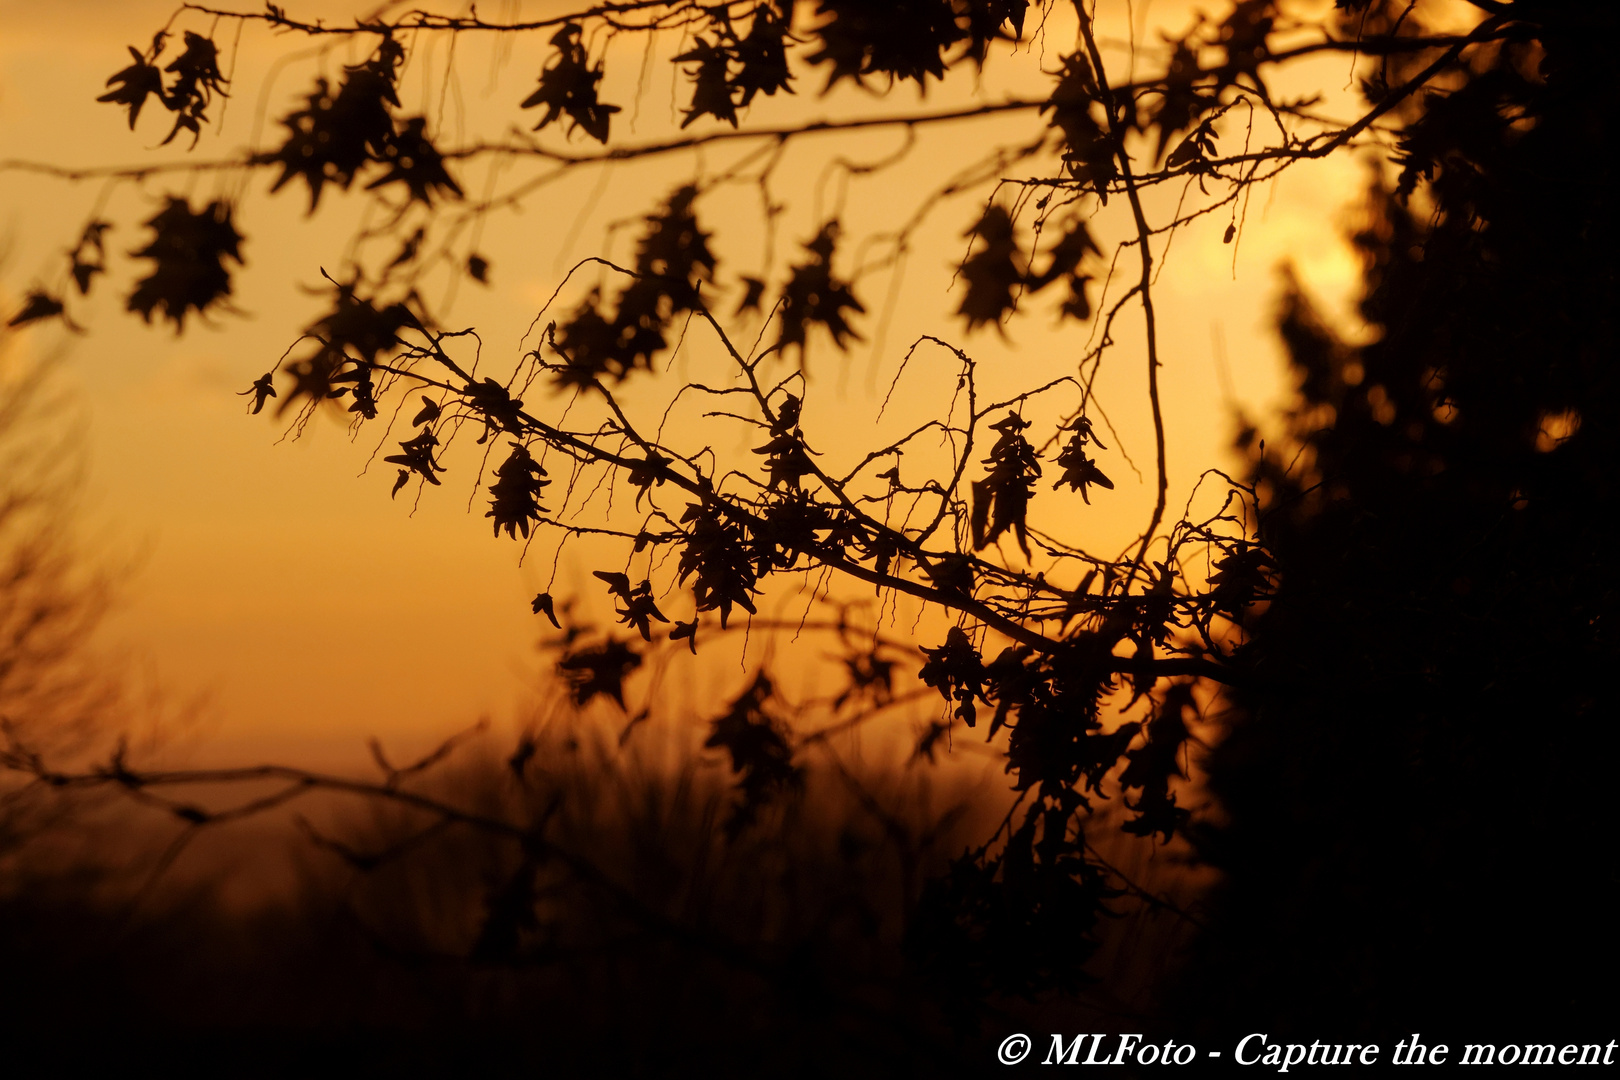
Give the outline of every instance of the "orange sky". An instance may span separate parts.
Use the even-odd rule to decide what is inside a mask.
[[[78,338],[49,325],[29,329],[20,347],[39,357],[60,346],[84,424],[89,471],[84,505],[91,544],[114,562],[135,560],[106,641],[153,675],[174,701],[205,695],[209,737],[194,757],[354,760],[372,732],[402,746],[423,745],[483,714],[511,718],[530,697],[540,663],[527,602],[547,578],[555,540],[542,539],[521,567],[516,544],[491,539],[479,497],[467,511],[475,460],[451,457],[445,486],[420,502],[388,499],[389,467],[356,478],[383,432],[367,428],[352,442],[341,425],[321,416],[300,441],[280,441],[285,426],[246,416],[238,392],[269,367],[318,310],[319,266],[337,267],[360,200],[328,197],[312,219],[297,184],[272,197],[261,174],[237,215],[248,266],[237,278],[236,308],[178,336],[120,312],[137,264],[127,257],[159,192],[211,197],[220,178],[154,178],[110,192],[112,272],[78,314],[90,332]],[[1268,329],[1276,266],[1291,258],[1309,286],[1343,312],[1356,269],[1339,227],[1364,178],[1353,160],[1305,164],[1254,198],[1235,262],[1219,214],[1178,234],[1158,290],[1174,514],[1201,468],[1224,463],[1231,426],[1211,339],[1224,334],[1233,395],[1255,414],[1283,399],[1281,354]],[[930,332],[960,343],[982,363],[987,384],[1020,387],[1069,370],[1088,333],[1036,311],[998,332],[964,333],[946,285],[987,189],[942,205],[913,249],[890,311],[888,274],[861,281],[867,343],[842,360],[827,346],[813,351],[806,431],[834,457],[870,444],[878,399],[915,337]],[[94,101],[108,75],[171,14],[170,4],[87,0],[45,5],[0,1],[0,142],[7,157],[70,164],[134,163],[185,155],[154,150],[164,118],[152,115],[131,135],[120,110]],[[747,148],[579,170],[489,221],[479,248],[493,264],[491,288],[463,285],[441,322],[479,326],[492,372],[511,370],[523,332],[574,260],[604,250],[612,223],[640,216],[679,183],[717,172]],[[406,110],[443,118],[442,144],[501,133],[527,117],[516,109],[549,51],[541,35],[515,41],[461,39],[448,80],[446,42],[413,56],[403,95]],[[1102,404],[1144,476],[1142,483],[1114,451],[1101,459],[1119,489],[1089,509],[1074,499],[1054,529],[1109,549],[1140,530],[1152,501],[1151,438],[1144,398],[1138,316],[1128,316],[1099,386]],[[0,171],[0,231],[12,239],[0,282],[11,303],[35,281],[49,281],[102,186]],[[926,131],[897,168],[850,182],[845,223],[851,246],[906,214],[965,154],[1037,129],[1030,115]],[[1067,37],[1059,10],[1041,43],[920,102],[909,84],[886,101],[856,93],[757,104],[745,127],[903,106],[934,110],[971,100],[1043,94]],[[262,146],[313,75],[359,57],[295,59],[266,84],[270,62],[306,44],[246,28],[223,128],[209,127],[194,157],[221,157],[249,143],[264,99]],[[839,187],[822,181],[831,157],[876,158],[900,145],[895,130],[807,141],[783,162],[776,193],[791,205],[778,246],[777,273]],[[603,99],[621,103],[625,141],[650,140],[674,128],[663,58],[635,103],[640,44],[623,43],[610,54]],[[699,218],[716,231],[724,278],[761,270],[757,191],[744,187],[699,203]],[[951,376],[919,353],[882,430],[938,414]],[[1349,63],[1340,57],[1305,69],[1295,78],[1343,103]],[[583,545],[565,552],[557,593],[598,565]],[[629,397],[642,412],[661,407],[673,382],[646,383]],[[487,3],[485,18],[532,16],[556,3]],[[1154,23],[1185,27],[1189,2],[1153,4]],[[362,4],[286,5],[336,21]],[[468,193],[483,191],[489,175],[481,162],[458,174]],[[701,371],[716,349],[694,340],[686,363]],[[633,228],[616,233],[609,250],[624,257]],[[1174,203],[1155,196],[1149,214],[1166,215]],[[431,304],[443,301],[442,282],[426,290]]]

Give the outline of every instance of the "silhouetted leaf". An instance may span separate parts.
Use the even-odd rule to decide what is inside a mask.
[[[69,254],[71,274],[81,295],[88,295],[94,275],[105,271],[105,252],[104,233],[112,227],[110,223],[102,220],[94,220],[87,224],[76,245]]]
[[[1077,52],[1065,57],[1053,95],[1041,107],[1041,113],[1053,113],[1049,124],[1060,132],[1062,143],[1059,149],[1066,168],[1074,178],[1092,187],[1104,204],[1107,200],[1107,186],[1119,173],[1114,156],[1117,146],[1116,137],[1109,134],[1096,119],[1093,110],[1100,94],[1090,65],[1083,55]]]
[[[970,331],[980,324],[991,323],[999,327],[1002,320],[1015,307],[1015,293],[1024,280],[1024,273],[1011,217],[1001,205],[988,205],[979,221],[963,235],[978,239],[976,250],[963,264],[959,273],[968,286],[958,310],[966,319]]]
[[[1188,168],[1196,174],[1207,174],[1213,170],[1208,160],[1216,153],[1216,134],[1211,120],[1204,120],[1182,141],[1165,161],[1169,168]]]
[[[763,297],[767,284],[764,280],[752,277],[746,276],[741,279],[745,286],[745,295],[735,310],[735,314],[740,315],[746,311],[760,311]]]
[[[572,699],[577,706],[584,706],[598,696],[610,697],[624,709],[623,681],[642,664],[642,657],[625,642],[610,638],[606,643],[567,654],[557,662],[557,671],[568,682]]]
[[[758,580],[742,528],[736,522],[723,519],[717,509],[697,502],[688,506],[681,520],[689,526],[687,541],[681,552],[678,567],[678,582],[683,585],[695,575],[693,592],[698,612],[719,610],[723,629],[735,604],[752,615],[756,610],[751,594]]]
[[[651,641],[650,621],[670,622],[658,609],[654,598],[650,581],[643,580],[638,586],[615,591],[623,606],[615,608],[618,620],[627,625],[634,626],[644,640]]]
[[[347,395],[353,395],[348,411],[369,420],[377,417],[377,406],[372,364],[351,361],[351,366],[344,366],[332,374],[330,381],[334,384],[329,396],[335,399]]]
[[[1093,484],[1112,491],[1114,484],[1095,464],[1086,452],[1087,445],[1092,442],[1106,450],[1092,432],[1090,421],[1082,415],[1070,425],[1073,435],[1060,452],[1057,463],[1062,472],[1054,486],[1054,491],[1066,484],[1081,493],[1084,500],[1089,504],[1088,485]]]
[[[872,650],[843,657],[848,683],[832,703],[835,710],[852,701],[867,703],[874,707],[883,707],[893,701],[896,661],[881,655],[875,646]]]
[[[352,360],[340,351],[324,344],[314,353],[286,366],[286,370],[294,381],[275,412],[278,417],[295,408],[302,408],[306,399],[309,408],[341,395],[342,391],[337,385],[339,374]]]
[[[986,477],[972,483],[973,505],[971,520],[974,547],[976,551],[994,542],[1007,528],[1012,528],[1026,558],[1030,556],[1025,523],[1028,503],[1034,484],[1042,473],[1034,448],[1023,438],[1022,431],[1031,425],[1010,411],[1003,420],[991,426],[1002,433],[985,462],[992,467]]]
[[[480,381],[468,383],[462,393],[468,404],[483,417],[486,426],[485,433],[478,441],[481,445],[491,433],[502,430],[513,433],[520,433],[523,427],[522,416],[523,400],[513,398],[505,386],[493,379],[487,377]]]
[[[183,107],[185,102],[196,96],[218,93],[223,95],[225,79],[219,68],[217,47],[212,40],[187,30],[183,36],[184,48],[182,54],[169,64],[165,70],[176,75],[176,82],[170,89],[171,107]]]
[[[780,89],[792,93],[789,84],[791,80],[787,56],[787,44],[791,39],[788,16],[762,3],[754,9],[749,33],[732,45],[732,56],[739,67],[731,79],[731,86],[740,93],[737,103],[738,107],[747,107],[759,92],[773,97]]]
[[[781,724],[770,713],[768,705],[774,696],[774,686],[762,670],[748,688],[729,704],[726,712],[712,721],[705,747],[725,749],[738,776],[737,787],[743,796],[726,823],[727,834],[734,838],[755,821],[760,810],[781,792],[800,783],[802,774],[793,761],[793,752],[783,733]]]
[[[919,563],[934,585],[941,590],[959,597],[972,597],[975,581],[972,558],[964,553],[948,552],[935,557],[930,561]]]
[[[891,79],[913,79],[922,88],[927,76],[943,78],[946,66],[945,53],[969,35],[958,25],[957,13],[951,0],[890,0],[880,4],[867,0],[820,0],[816,12],[827,19],[813,30],[820,41],[819,49],[804,59],[811,64],[832,64],[826,85],[828,89],[846,77],[861,83],[867,74],[885,74]]]
[[[592,575],[605,582],[608,586],[610,593],[621,599],[628,599],[631,588],[628,576],[621,572],[593,571]]]
[[[40,320],[64,315],[65,309],[61,301],[39,290],[34,290],[27,295],[24,305],[7,323],[7,327],[20,327]]]
[[[1159,128],[1154,155],[1155,162],[1163,158],[1166,148],[1176,134],[1189,128],[1206,112],[1217,107],[1220,101],[1213,95],[1201,93],[1194,87],[1202,75],[1195,51],[1184,41],[1176,43],[1162,87],[1158,90],[1159,102],[1147,126]]]
[[[1041,273],[1031,275],[1028,281],[1029,288],[1033,291],[1038,291],[1054,281],[1064,277],[1073,277],[1077,275],[1083,262],[1088,255],[1099,253],[1099,249],[1090,234],[1086,222],[1076,217],[1068,226],[1058,240],[1048,251],[1049,263]]]
[[[544,614],[556,629],[562,628],[555,611],[554,601],[552,595],[546,591],[535,596],[532,602],[532,614]]]
[[[636,504],[639,509],[643,495],[654,485],[662,486],[669,475],[667,467],[673,460],[649,450],[644,458],[635,462],[629,471],[628,482],[638,489]]]
[[[268,398],[276,398],[277,394],[273,385],[274,371],[266,373],[255,380],[249,390],[241,392],[238,396],[253,395],[251,414],[256,415],[261,412]]]
[[[280,148],[259,158],[263,162],[279,164],[283,171],[270,190],[277,191],[296,175],[304,179],[310,192],[310,213],[316,209],[325,184],[331,181],[346,191],[364,166],[370,161],[383,159],[396,133],[391,109],[400,106],[393,80],[403,53],[393,40],[387,38],[374,57],[362,64],[346,68],[343,83],[335,94],[326,78],[317,78],[315,90],[307,96],[306,106],[281,118],[288,136]]]
[[[435,461],[433,448],[440,442],[430,431],[423,431],[411,439],[399,442],[403,452],[383,458],[385,462],[399,464],[407,470],[421,475],[425,481],[436,486],[441,484],[435,473],[447,471]]]
[[[1081,271],[1081,266],[1088,255],[1099,253],[1084,220],[1075,219],[1048,253],[1050,262],[1043,271],[1028,278],[1027,283],[1031,291],[1038,292],[1054,281],[1064,279],[1069,283],[1069,295],[1060,307],[1060,313],[1084,321],[1091,317],[1092,309],[1087,291],[1091,276]]]
[[[356,282],[342,283],[333,282],[333,308],[309,327],[309,332],[327,343],[329,347],[340,354],[352,351],[367,363],[374,363],[379,355],[391,352],[401,345],[400,330],[421,327],[421,322],[403,302],[394,302],[378,307],[374,299],[357,296],[355,289]]]
[[[738,120],[733,86],[728,80],[728,65],[731,58],[727,51],[699,36],[692,49],[675,57],[673,62],[680,63],[689,62],[697,64],[695,70],[688,71],[692,78],[693,96],[681,125],[683,129],[702,116],[707,115],[736,127]]]
[[[187,311],[201,312],[231,294],[231,277],[223,262],[228,258],[241,265],[240,245],[243,238],[233,226],[231,204],[216,200],[200,211],[194,213],[184,199],[169,198],[164,209],[145,223],[155,234],[147,246],[131,254],[154,262],[150,275],[140,280],[127,302],[128,310],[139,312],[149,324],[156,309],[174,324],[177,333],[182,330]]]
[[[397,253],[388,265],[388,270],[410,263],[416,259],[426,234],[425,228],[419,226],[405,240]]]
[[[190,31],[184,33],[184,51],[164,69],[176,77],[164,97],[164,103],[175,115],[174,127],[162,143],[169,144],[183,129],[193,133],[193,147],[200,135],[200,125],[205,120],[204,111],[216,93],[224,96],[224,77],[218,66],[218,51],[213,41]],[[132,128],[135,110],[132,106]]]
[[[929,764],[934,764],[936,749],[940,740],[949,734],[950,725],[944,722],[934,721],[929,723],[917,740],[910,760],[926,759]]]
[[[773,435],[785,435],[797,429],[803,404],[799,398],[791,394],[785,394],[782,402],[776,409],[776,415],[771,424],[771,431]]]
[[[1069,294],[1060,308],[1060,314],[1069,316],[1081,321],[1089,320],[1094,312],[1088,293],[1087,287],[1091,279],[1088,275],[1074,275],[1069,278],[1070,286]]]
[[[651,368],[653,357],[667,346],[665,331],[676,315],[699,309],[701,283],[711,280],[717,262],[708,245],[709,233],[700,228],[693,210],[697,189],[687,185],[674,192],[659,211],[648,216],[636,253],[636,278],[621,292],[613,319],[602,315],[600,294],[593,290],[569,321],[557,328],[556,345],[568,361],[554,375],[559,385],[585,387],[607,374],[622,382],[633,370]]]
[[[436,421],[442,412],[440,406],[430,398],[424,395],[422,399],[422,407],[412,419],[412,426],[418,427]]]
[[[554,338],[555,347],[563,356],[565,361],[553,374],[557,384],[561,388],[585,389],[607,374],[622,375],[629,370],[621,358],[618,334],[613,324],[600,313],[600,293],[593,290],[581,303],[570,318],[557,327]]]
[[[956,715],[971,728],[976,724],[975,698],[982,697],[984,685],[988,677],[978,650],[962,627],[954,626],[948,631],[945,643],[937,648],[920,647],[926,659],[918,676],[927,685],[937,688],[946,701],[957,701]]]
[[[647,216],[645,230],[638,243],[636,265],[637,272],[658,280],[661,288],[670,298],[677,311],[691,310],[697,298],[693,282],[710,280],[717,265],[716,259],[708,245],[710,234],[699,226],[694,210],[697,188],[687,184],[670,195],[660,212]]]
[[[525,109],[543,105],[547,108],[534,130],[541,130],[560,116],[567,115],[573,128],[579,128],[604,145],[608,140],[611,117],[620,108],[599,102],[597,86],[603,76],[600,62],[592,69],[582,42],[583,29],[577,24],[569,22],[550,39],[559,52],[541,74],[539,87],[520,104]]]
[[[1028,0],[966,0],[960,5],[964,10],[967,34],[969,41],[967,55],[982,67],[990,41],[998,39],[1017,40],[1021,37],[1029,4]],[[1008,34],[1005,29],[1010,23],[1012,33]]]
[[[769,477],[767,488],[774,490],[780,483],[793,492],[800,489],[800,477],[812,473],[814,469],[801,442],[795,436],[784,434],[777,436],[763,446],[752,449],[753,454],[767,455],[765,469]]]
[[[485,516],[492,519],[495,536],[504,528],[514,540],[520,531],[527,540],[532,525],[546,509],[539,504],[540,493],[550,482],[545,471],[522,444],[513,442],[507,459],[496,469],[496,479],[490,488],[491,507]]]
[[[1208,582],[1212,587],[1208,599],[1213,609],[1236,622],[1248,606],[1270,595],[1274,565],[1272,557],[1261,544],[1238,544],[1215,562]]]
[[[1277,0],[1239,0],[1217,30],[1216,41],[1226,49],[1226,57],[1218,72],[1218,79],[1222,84],[1237,83],[1239,75],[1247,76],[1248,86],[1262,86],[1258,68],[1271,57],[1267,40],[1276,23]]]
[[[86,295],[90,288],[94,274],[104,272],[104,266],[90,263],[74,262],[71,266],[71,274],[78,288],[81,295]]]
[[[113,103],[127,107],[129,127],[133,130],[146,99],[154,94],[163,100],[163,81],[160,69],[146,60],[142,53],[133,47],[127,47],[134,63],[107,79],[106,85],[122,84],[96,99],[100,102]]]
[[[1181,749],[1191,737],[1183,717],[1185,711],[1197,712],[1192,683],[1177,683],[1169,688],[1144,730],[1145,738],[1141,746],[1126,753],[1127,767],[1121,772],[1119,782],[1122,788],[1139,790],[1140,794],[1133,799],[1127,794],[1126,805],[1137,816],[1122,827],[1126,832],[1145,837],[1159,834],[1166,844],[1189,817],[1188,811],[1177,805],[1175,796],[1170,790],[1171,779],[1186,776],[1180,762]]]
[[[792,267],[792,277],[783,292],[780,314],[781,325],[778,347],[798,346],[803,354],[810,324],[819,323],[826,327],[838,347],[843,348],[846,339],[863,340],[847,323],[844,312],[864,313],[865,309],[855,297],[847,284],[833,278],[832,263],[838,231],[837,222],[828,222],[813,240],[804,246],[812,257],[810,262]]]
[[[422,116],[405,119],[404,128],[386,139],[377,158],[389,171],[366,186],[369,191],[390,183],[404,183],[409,191],[411,199],[431,207],[435,192],[454,198],[462,197],[462,190],[445,168],[442,155],[424,133],[426,121]]]

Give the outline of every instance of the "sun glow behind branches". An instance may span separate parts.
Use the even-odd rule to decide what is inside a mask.
[[[148,553],[112,630],[136,642],[179,693],[208,692],[219,731],[209,752],[235,758],[285,751],[350,757],[373,732],[426,743],[480,714],[506,714],[544,666],[531,647],[540,628],[525,604],[549,578],[556,538],[538,540],[520,567],[514,545],[488,539],[472,489],[477,460],[463,455],[407,521],[410,500],[388,501],[377,465],[361,480],[376,433],[354,442],[324,417],[299,440],[276,443],[283,429],[245,418],[239,391],[278,355],[312,311],[308,294],[356,222],[356,209],[335,199],[311,219],[296,192],[267,199],[257,182],[238,216],[247,264],[230,312],[179,337],[122,317],[118,289],[106,289],[84,312],[93,334],[75,343],[73,364],[91,419],[92,504],[118,537]],[[1364,178],[1351,161],[1302,163],[1248,204],[1236,244],[1222,243],[1225,220],[1202,220],[1176,235],[1159,288],[1172,506],[1184,503],[1201,468],[1226,462],[1233,404],[1258,417],[1282,396],[1280,352],[1269,331],[1274,266],[1291,259],[1308,287],[1342,313],[1358,269],[1340,235],[1340,209],[1358,197]],[[900,275],[884,269],[860,278],[866,343],[845,356],[813,347],[807,429],[834,454],[870,440],[882,397],[910,343],[932,333],[962,346],[1010,390],[1070,367],[1087,331],[1033,310],[1006,328],[965,333],[946,289],[990,186],[940,204],[907,252]],[[461,282],[443,321],[480,327],[487,363],[504,372],[536,311],[580,257],[624,254],[639,218],[682,181],[719,174],[756,148],[739,141],[679,155],[571,170],[486,224],[477,245],[491,266],[489,289]],[[48,9],[8,12],[0,122],[13,156],[69,164],[144,160],[162,133],[148,120],[131,136],[119,112],[94,101],[111,66],[171,14],[161,5],[110,5],[68,28]],[[1009,115],[919,131],[908,155],[886,170],[853,175],[833,162],[880,162],[905,146],[903,128],[795,142],[773,180],[773,196],[789,206],[773,239],[776,270],[834,206],[843,206],[849,251],[910,215],[947,174],[1023,119]],[[426,35],[410,59],[401,100],[442,122],[446,144],[494,136],[527,116],[516,109],[546,54],[541,39],[460,39],[454,50]],[[1074,533],[1106,549],[1134,536],[1152,503],[1151,436],[1142,403],[1138,331],[1126,328],[1097,388],[1116,434],[1107,468],[1118,489],[1090,508],[1074,498]],[[269,129],[314,75],[363,58],[338,51],[291,60],[260,26],[245,28],[222,134],[207,133],[195,155],[220,155]],[[81,220],[104,192],[96,181],[74,185],[7,172],[16,275],[55,265],[62,223]],[[908,85],[895,93],[921,111],[1048,91],[1055,58],[1073,39],[1072,12],[1054,5],[1049,23],[977,84],[960,78],[919,100]],[[642,72],[641,42],[615,42],[602,97],[622,103],[638,142],[679,130],[665,62],[683,47],[667,34]],[[698,206],[730,273],[759,273],[768,254],[757,188],[741,185]],[[167,180],[114,188],[105,211],[123,225],[109,240],[111,276],[128,278],[137,230]],[[760,99],[745,127],[868,113],[878,100],[847,87],[828,98]],[[941,410],[951,378],[923,362],[907,371],[882,426],[899,430]],[[1134,29],[1105,9],[1102,35],[1121,50],[1185,27],[1196,4],[1160,4]],[[1349,61],[1338,57],[1302,67],[1288,93],[1320,88],[1331,103],[1348,100]],[[587,547],[574,541],[561,553],[558,591],[600,603]],[[520,166],[486,158],[458,174],[469,195],[511,188]],[[695,328],[673,372],[691,371],[714,346]],[[230,178],[181,180],[178,189],[206,199]],[[1166,190],[1149,193],[1148,213],[1167,217],[1175,198]],[[909,633],[918,613],[890,605],[896,633]],[[796,619],[804,601],[782,596],[780,615]],[[421,653],[425,625],[439,628],[432,656]],[[426,288],[435,306],[449,298],[443,279]],[[665,389],[645,387],[646,408]]]

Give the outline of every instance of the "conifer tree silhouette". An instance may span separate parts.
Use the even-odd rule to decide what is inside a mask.
[[[1391,188],[1375,181],[1356,243],[1364,263],[1363,313],[1375,340],[1352,347],[1325,324],[1296,283],[1284,295],[1279,325],[1300,387],[1288,445],[1260,448],[1244,433],[1252,480],[1264,493],[1260,534],[1280,582],[1244,649],[1274,681],[1239,690],[1229,733],[1210,759],[1210,783],[1231,818],[1201,835],[1201,850],[1228,875],[1199,958],[1182,993],[1182,1011],[1228,1029],[1315,1032],[1331,1016],[1336,1030],[1391,1034],[1426,1016],[1426,1030],[1596,1032],[1612,1018],[1616,992],[1595,974],[1620,960],[1609,904],[1615,877],[1602,840],[1617,822],[1608,776],[1618,749],[1607,688],[1620,657],[1613,634],[1616,411],[1613,168],[1607,153],[1616,97],[1603,65],[1615,39],[1575,6],[1513,4],[1538,20],[1454,72],[1445,93],[1402,108],[1400,168]],[[1571,146],[1592,148],[1579,167],[1556,165]],[[1412,60],[1391,63],[1389,82],[1409,77]],[[1368,26],[1389,22],[1391,11],[1372,10]]]

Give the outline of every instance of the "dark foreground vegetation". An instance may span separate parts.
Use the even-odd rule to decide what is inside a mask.
[[[358,801],[314,800],[297,831],[287,821],[238,824],[197,843],[157,884],[151,872],[175,830],[156,814],[135,818],[122,803],[83,806],[71,830],[37,838],[28,857],[11,862],[0,912],[0,951],[8,966],[0,1003],[15,1045],[69,1070],[155,1060],[212,1075],[676,1075],[949,1076],[993,1053],[1000,1026],[1021,1021],[1099,1030],[1141,1025],[1153,979],[1184,935],[1185,919],[1131,903],[1103,931],[1096,990],[1049,1004],[965,1001],[906,952],[905,929],[921,889],[985,828],[999,786],[960,770],[955,777],[827,763],[807,770],[801,795],[729,842],[722,828],[735,796],[726,770],[672,753],[650,755],[553,733],[541,735],[525,777],[476,743],[413,789],[495,821],[547,816],[545,854],[420,810]],[[1175,877],[1169,862],[1129,869],[1142,881]],[[588,875],[567,865],[588,856]]]

